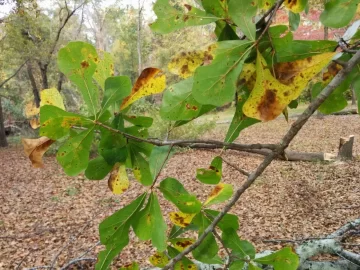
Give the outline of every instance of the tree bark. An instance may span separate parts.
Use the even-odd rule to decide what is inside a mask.
[[[47,64],[43,64],[40,62],[38,62],[38,64],[40,71],[41,75],[42,89],[48,89],[49,87],[47,73],[48,69],[48,65]]]
[[[57,85],[57,89],[60,93],[61,92],[63,83],[65,77],[63,73],[60,72],[58,81]]]
[[[7,147],[8,145],[5,132],[4,121],[2,106],[2,99],[0,95],[0,147]]]
[[[347,160],[351,160],[353,157],[353,149],[354,139],[354,135],[352,135],[348,137],[350,138],[341,137],[340,140],[338,156],[339,159]]]
[[[34,101],[37,107],[40,107],[40,102],[41,100],[39,90],[37,86],[35,78],[33,74],[31,62],[29,62],[31,61],[27,62],[27,71],[28,75],[32,88],[33,95],[34,97]]]

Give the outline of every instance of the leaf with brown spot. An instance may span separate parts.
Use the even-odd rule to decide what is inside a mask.
[[[133,87],[130,95],[126,98],[124,100],[121,106],[121,110],[123,110],[134,102],[143,97],[155,94],[161,93],[165,89],[166,85],[166,77],[164,73],[160,69],[154,68],[145,68],[142,72]]]
[[[213,189],[208,198],[204,203],[204,206],[209,206],[214,204],[221,203],[227,200],[232,197],[233,191],[233,186],[229,184],[220,183]]]
[[[187,227],[191,222],[193,218],[196,214],[188,214],[180,212],[170,212],[169,214],[171,222],[176,225],[182,227]]]
[[[201,168],[197,169],[197,174],[196,176],[199,181],[205,184],[217,184],[220,182],[222,175],[222,159],[219,155],[213,159],[209,168]]]
[[[38,168],[42,168],[44,165],[42,159],[42,158],[44,154],[48,149],[55,141],[50,139],[46,137],[41,137],[37,139],[22,139],[22,143],[24,148],[25,154],[28,156],[32,163],[33,167]]]
[[[164,252],[157,252],[149,258],[150,263],[154,266],[157,267],[164,267],[169,261],[169,259]]]
[[[171,239],[170,241],[174,247],[176,249],[181,252],[182,251],[191,245],[195,242],[195,239],[191,238],[173,238],[175,239]]]
[[[304,10],[307,4],[308,0],[285,0],[284,3],[285,6],[294,13],[298,13]]]
[[[93,73],[93,77],[103,90],[105,90],[105,82],[108,77],[110,77],[114,76],[114,64],[113,59],[110,53],[104,51],[100,51],[99,53],[99,57],[93,60],[97,63],[97,67],[94,74]]]
[[[118,195],[119,195],[126,191],[129,187],[129,180],[126,172],[126,168],[125,164],[120,163],[116,163],[113,168],[108,179],[108,185],[113,194]]]

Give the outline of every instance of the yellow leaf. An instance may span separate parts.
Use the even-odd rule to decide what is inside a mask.
[[[335,53],[326,53],[310,57],[293,62],[275,64],[274,69],[275,73],[278,80],[274,78],[267,66],[266,61],[258,51],[256,67],[256,82],[248,100],[244,103],[243,110],[244,114],[249,117],[258,119],[264,121],[272,120],[282,113],[282,112],[291,101],[299,97],[299,96],[310,80],[326,66]]]
[[[284,3],[285,6],[294,13],[298,13],[304,10],[306,6],[307,2],[307,0],[285,0]]]
[[[214,44],[209,46],[206,51],[196,51],[182,52],[174,57],[168,65],[168,68],[170,72],[179,76],[182,78],[187,78],[192,76],[197,68],[202,65],[206,65],[210,64],[214,57],[214,50],[217,46]]]
[[[126,167],[125,165],[120,163],[116,163],[113,168],[110,174],[110,176],[108,180],[108,185],[113,194],[119,195],[126,191],[129,187],[129,180],[126,171]]]
[[[144,69],[134,85],[131,94],[126,98],[124,100],[120,108],[122,110],[124,109],[140,98],[154,94],[157,94],[163,92],[166,86],[166,77],[164,73],[160,69],[154,68],[147,68]]]
[[[40,110],[40,108],[37,108],[34,102],[35,101],[32,101],[28,103],[25,106],[25,114],[27,118],[29,118],[38,114],[39,114]]]
[[[41,137],[37,139],[22,139],[22,143],[24,147],[25,154],[28,156],[32,163],[33,167],[38,168],[40,168],[44,166],[42,159],[42,158],[44,154],[48,149],[55,141],[50,139],[46,137]]]
[[[332,62],[327,68],[324,72],[323,75],[322,79],[325,85],[329,83],[337,74],[342,68],[342,66],[334,62]]]
[[[40,127],[40,122],[39,118],[35,117],[35,118],[30,119],[30,126],[34,129],[36,129]]]
[[[169,241],[173,244],[174,248],[181,252],[182,251],[186,248],[193,244],[195,241],[195,239],[189,238],[174,238],[176,239],[172,239]]]
[[[254,87],[256,79],[256,67],[254,63],[250,63],[248,64],[244,64],[243,68],[240,74],[238,82],[238,87],[241,87],[242,85],[246,85],[248,89],[249,90],[251,91]]]
[[[168,257],[163,253],[157,252],[149,258],[150,263],[154,266],[157,267],[164,267],[169,261]]]
[[[232,196],[233,192],[233,187],[232,185],[223,183],[218,183],[220,184],[216,185],[210,194],[207,200],[205,201],[204,206],[208,205],[208,206],[213,204],[220,203],[221,203],[227,200]]]
[[[55,106],[60,108],[63,110],[65,110],[65,106],[64,105],[62,96],[56,88],[49,88],[51,89],[47,89],[43,90],[40,92],[41,100],[40,106],[49,105]]]
[[[196,214],[188,214],[180,212],[170,212],[170,219],[172,223],[178,226],[183,227],[187,227],[191,222],[193,218]]]

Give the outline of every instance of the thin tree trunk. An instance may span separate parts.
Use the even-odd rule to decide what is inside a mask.
[[[60,93],[61,92],[64,79],[64,74],[60,72],[58,81],[57,85],[57,89]]]
[[[48,89],[49,87],[47,74],[48,66],[47,64],[44,65],[40,62],[38,62],[38,65],[40,70],[42,82],[42,89]]]
[[[0,95],[0,147],[7,147],[8,145],[6,138],[4,123],[4,120],[2,106],[2,100]]]
[[[27,64],[27,71],[29,79],[31,84],[34,97],[34,101],[37,107],[40,107],[40,102],[41,100],[40,95],[36,82],[35,78],[33,74],[31,62],[29,61]]]

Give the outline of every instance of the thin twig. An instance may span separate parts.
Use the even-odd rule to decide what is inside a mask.
[[[250,174],[250,173],[240,168],[226,160],[227,159],[222,158],[223,161],[231,167],[236,170],[242,174],[246,176],[249,176]]]
[[[218,215],[193,244],[185,249],[171,260],[169,262],[163,269],[164,270],[172,269],[176,263],[182,259],[186,255],[198,247],[209,233],[213,232],[216,226],[232,207],[234,206],[241,196],[254,182],[258,178],[277,156],[281,155],[289,145],[294,138],[311,116],[319,107],[345,79],[346,77],[360,61],[360,51],[358,51],[349,61],[346,67],[339,72],[333,79],[312,102],[302,114],[293,124],[282,140],[277,149],[268,155],[253,173],[249,176],[247,181],[237,190],[232,198]]]
[[[228,256],[227,262],[225,264],[223,270],[225,270],[229,268],[231,261],[231,253],[225,245],[225,244],[220,236],[216,231],[215,229],[213,232],[214,235],[218,240],[221,244],[225,251]]]
[[[79,256],[79,258],[81,258],[88,254],[88,253],[96,247],[100,245],[102,243],[99,241],[85,251],[82,255]]]

